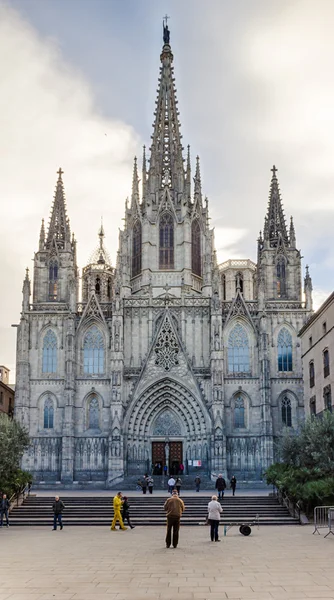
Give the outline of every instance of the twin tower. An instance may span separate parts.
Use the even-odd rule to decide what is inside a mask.
[[[32,443],[22,461],[40,487],[55,484],[111,487],[121,480],[152,472],[158,477],[165,464],[169,472],[189,475],[214,476],[219,472],[245,480],[260,480],[264,471],[274,460],[274,442],[284,427],[296,427],[304,411],[301,352],[297,334],[312,310],[312,283],[307,270],[304,282],[305,299],[302,295],[301,255],[297,247],[293,221],[286,227],[275,166],[272,170],[268,207],[263,230],[257,241],[257,263],[247,259],[217,263],[213,231],[209,226],[208,199],[203,197],[199,158],[192,169],[189,145],[186,154],[182,145],[169,30],[165,27],[151,146],[147,154],[144,146],[140,178],[135,158],[130,203],[126,202],[124,228],[120,233],[116,265],[112,265],[105,247],[103,227],[100,231],[98,247],[79,278],[75,240],[67,214],[61,168],[58,177],[47,233],[42,222],[38,250],[35,254],[32,297],[28,271],[24,280],[22,310],[17,341],[16,417],[28,428]]]

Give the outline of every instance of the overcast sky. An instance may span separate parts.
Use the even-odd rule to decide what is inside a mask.
[[[22,279],[27,265],[31,270],[42,218],[48,220],[59,166],[63,168],[68,212],[78,243],[79,266],[83,268],[97,243],[97,231],[103,214],[107,246],[115,265],[119,229],[124,215],[124,199],[130,194],[133,155],[141,156],[141,146],[150,144],[162,40],[162,16],[168,11],[184,147],[190,143],[193,160],[200,155],[203,191],[209,199],[219,261],[235,257],[256,259],[256,240],[265,218],[272,164],[276,163],[285,213],[294,217],[298,245],[312,274],[316,307],[333,290],[334,268],[333,222],[334,214],[334,84],[333,69],[334,47],[334,1],[328,0],[206,0],[9,0],[0,0],[0,162],[1,224],[0,247],[0,362],[14,371],[16,330],[9,327],[20,319]]]

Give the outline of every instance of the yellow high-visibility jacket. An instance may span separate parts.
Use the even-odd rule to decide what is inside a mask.
[[[121,498],[119,496],[115,496],[113,500],[113,507],[115,512],[119,512],[121,510],[122,502]]]

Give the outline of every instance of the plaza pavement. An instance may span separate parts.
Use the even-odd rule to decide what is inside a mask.
[[[209,539],[209,527],[181,527],[179,548],[166,550],[164,542],[165,529],[161,527],[137,527],[133,530],[111,532],[109,528],[93,527],[66,527],[66,518],[64,531],[51,532],[51,528],[16,527],[0,530],[0,600],[222,600],[226,598],[237,600],[263,600],[334,599],[334,536],[324,537],[312,534],[312,526],[291,526],[254,528],[250,537],[241,536],[236,528],[232,528],[225,538],[221,527],[221,543],[212,543]]]

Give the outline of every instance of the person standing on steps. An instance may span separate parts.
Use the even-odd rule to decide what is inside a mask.
[[[175,483],[175,487],[177,491],[179,496],[180,496],[180,492],[182,483],[182,481],[180,477],[177,477]]]
[[[167,514],[167,525],[166,544],[166,548],[170,548],[172,542],[173,547],[176,548],[178,544],[179,538],[180,519],[185,509],[185,506],[183,502],[178,496],[177,490],[173,489],[171,498],[167,499],[164,505],[164,509]],[[173,529],[173,535],[171,534]]]
[[[6,518],[6,526],[8,529],[9,525],[9,520],[8,516],[9,512],[10,504],[6,494],[4,493],[2,497],[2,499],[0,499],[0,526],[2,529],[3,525],[4,515]]]
[[[227,486],[226,487],[226,482],[221,473],[219,475],[216,481],[215,489],[217,489],[218,493],[218,499],[222,499],[224,496],[224,492]]]
[[[126,519],[130,529],[132,529],[136,527],[132,525],[130,518],[130,506],[128,500],[129,499],[125,496],[123,497],[122,510],[122,516],[124,524]]]
[[[171,495],[172,493],[172,492],[175,486],[175,480],[173,476],[171,476],[168,481],[167,484],[168,482],[168,491]]]
[[[153,489],[154,481],[152,476],[148,476],[147,481],[149,493],[151,494],[153,493]]]
[[[233,493],[233,496],[235,496],[236,485],[237,481],[235,476],[233,475],[230,481],[231,488]]]
[[[200,488],[201,480],[199,476],[196,476],[195,480],[195,484],[196,492],[199,492],[200,490]]]
[[[143,494],[146,494],[147,488],[147,478],[148,478],[147,474],[145,474],[143,479],[142,482],[142,490]]]
[[[65,508],[65,507],[64,503],[60,500],[59,496],[55,496],[55,500],[52,507],[53,509],[54,516],[53,525],[53,530],[57,530],[57,522],[58,522],[60,526],[60,530],[64,529],[63,528],[62,517],[62,513]]]
[[[210,502],[208,504],[208,518],[210,525],[210,533],[211,541],[220,542],[218,534],[219,524],[220,520],[220,516],[223,510],[221,506],[220,502],[217,501],[217,496],[213,495]]]
[[[116,496],[114,497],[113,501],[114,515],[110,530],[116,530],[116,524],[118,520],[120,527],[121,530],[125,530],[128,528],[124,526],[124,525],[121,513],[121,508],[123,503],[122,496],[122,492],[118,492]]]

